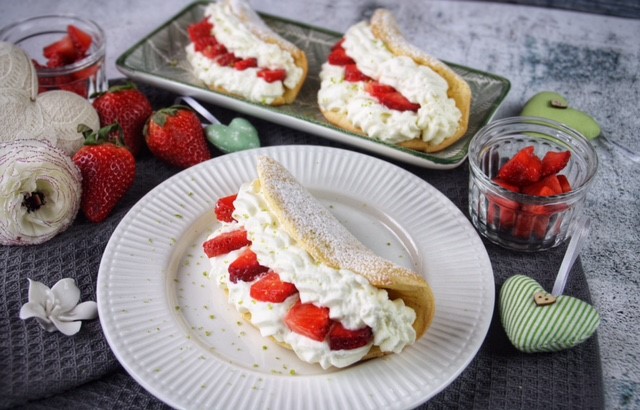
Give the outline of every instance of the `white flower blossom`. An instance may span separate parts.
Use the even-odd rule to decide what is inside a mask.
[[[69,227],[75,218],[80,206],[82,188],[80,171],[69,156],[60,150],[44,142],[35,140],[25,140],[5,143],[0,143],[0,245],[31,245],[45,242]]]
[[[80,291],[72,278],[63,278],[50,288],[40,282],[29,279],[29,301],[22,306],[19,316],[23,320],[33,317],[46,330],[50,332],[57,330],[68,336],[73,335],[79,331],[81,326],[81,321],[97,318],[97,304],[93,301],[89,301],[78,304],[80,300]]]

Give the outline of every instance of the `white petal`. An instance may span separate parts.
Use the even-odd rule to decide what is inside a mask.
[[[57,330],[55,324],[49,320],[50,319],[37,317],[35,319],[40,325],[42,327],[47,331],[50,332]]]
[[[33,317],[46,318],[46,313],[44,308],[41,304],[33,302],[28,302],[23,305],[19,313],[19,317],[24,320]]]
[[[81,325],[81,321],[70,321],[72,322],[61,321],[56,318],[52,317],[51,319],[56,328],[62,333],[68,336],[75,335],[80,329]]]
[[[80,289],[76,286],[74,278],[64,278],[57,282],[51,289],[55,297],[56,304],[59,305],[62,313],[70,311],[77,305],[80,300]]]
[[[87,301],[79,304],[73,309],[65,314],[59,316],[59,320],[68,321],[79,320],[83,320],[96,319],[98,312],[97,307],[97,303],[93,301]]]
[[[51,296],[51,290],[47,286],[40,282],[28,279],[29,283],[29,290],[28,294],[29,302],[38,303],[44,306],[46,302]]]

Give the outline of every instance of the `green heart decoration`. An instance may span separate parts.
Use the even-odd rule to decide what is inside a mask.
[[[530,116],[547,118],[562,123],[579,132],[590,140],[597,138],[601,134],[601,129],[598,123],[591,117],[585,113],[569,107],[568,101],[558,93],[545,91],[534,95],[525,105],[521,113],[522,116]]]
[[[234,118],[228,126],[221,124],[216,124],[208,125],[205,130],[206,137],[213,145],[225,153],[229,153],[254,148],[260,147],[260,142],[257,131],[253,125],[245,119],[241,118]]]
[[[500,308],[501,320],[509,339],[518,350],[528,353],[541,352],[554,352],[573,347],[588,339],[596,330],[600,322],[600,317],[597,311],[589,304],[573,297],[561,295],[556,297],[554,301],[549,304],[544,303],[538,304],[535,299],[544,300],[551,300],[555,297],[547,293],[535,280],[523,275],[515,275],[506,280],[500,291]]]

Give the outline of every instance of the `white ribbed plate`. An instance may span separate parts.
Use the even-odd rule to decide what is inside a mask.
[[[97,297],[100,318],[105,335],[118,360],[137,381],[158,398],[176,408],[301,409],[324,408],[368,408],[399,409],[412,408],[434,396],[456,378],[476,354],[488,330],[494,307],[494,281],[490,261],[480,238],[463,214],[443,195],[420,178],[387,162],[354,152],[325,147],[281,146],[264,148],[225,155],[190,168],[165,181],[140,200],[117,226],[106,248],[98,274]],[[205,275],[209,265],[200,245],[216,224],[213,209],[216,199],[236,192],[241,184],[256,178],[255,163],[258,155],[269,155],[282,163],[364,243],[382,255],[422,273],[434,289],[437,309],[435,320],[425,336],[400,354],[390,355],[341,370],[325,370],[298,360],[294,354],[261,337],[226,301],[226,296]]]

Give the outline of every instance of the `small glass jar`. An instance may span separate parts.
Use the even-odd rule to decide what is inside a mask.
[[[532,117],[512,117],[495,121],[482,128],[470,142],[468,159],[470,167],[469,190],[469,211],[472,223],[482,235],[500,246],[516,251],[541,251],[560,245],[572,234],[574,223],[582,213],[588,191],[593,181],[598,165],[598,159],[595,150],[588,140],[578,132],[560,123],[547,119]],[[534,196],[508,190],[493,182],[502,166],[521,150],[533,145],[535,154],[541,159],[549,151],[570,151],[571,155],[567,166],[558,173],[566,176],[572,188],[570,192],[552,196]]]
[[[39,82],[39,92],[60,89],[74,92],[86,98],[97,92],[105,91],[108,87],[106,76],[105,58],[106,40],[103,30],[93,21],[71,15],[51,15],[35,17],[16,22],[5,27],[0,30],[0,41],[12,43],[23,49],[32,60],[36,62],[35,66]],[[47,66],[43,53],[44,48],[63,39],[67,34],[67,27],[72,24],[92,37],[92,43],[85,57],[73,63],[60,67],[52,68]]]

